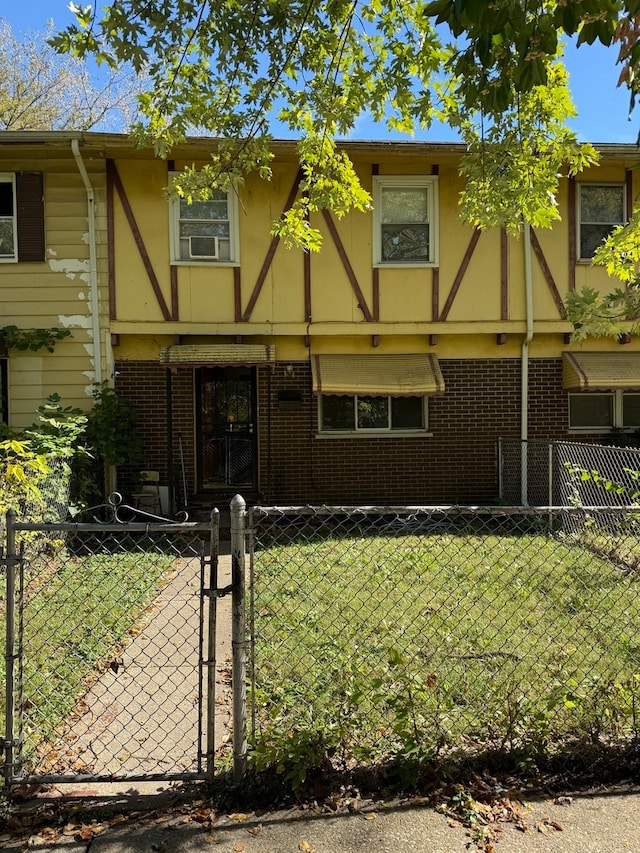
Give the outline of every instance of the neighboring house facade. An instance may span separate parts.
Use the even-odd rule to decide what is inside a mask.
[[[66,329],[71,335],[55,344],[54,354],[44,348],[37,351],[0,350],[1,420],[19,429],[37,421],[37,409],[51,393],[60,394],[63,404],[89,409],[94,385],[106,379],[110,371],[105,348],[109,322],[107,285],[106,192],[104,157],[100,152],[84,160],[76,135],[63,133],[0,133],[0,327],[15,326],[21,329]]]
[[[562,220],[550,231],[531,231],[530,238],[511,239],[498,229],[481,234],[458,219],[460,145],[429,143],[345,142],[363,184],[373,194],[374,212],[337,219],[328,212],[315,217],[325,240],[319,255],[287,249],[270,235],[271,223],[294,201],[298,183],[295,143],[275,143],[272,182],[250,177],[238,195],[218,193],[209,201],[190,205],[166,200],[165,189],[173,171],[207,161],[213,142],[194,139],[174,151],[172,161],[161,161],[117,135],[81,134],[74,149],[62,134],[28,144],[0,136],[4,175],[40,171],[44,185],[44,260],[26,262],[8,256],[0,270],[6,323],[68,323],[74,335],[41,361],[41,394],[67,365],[81,397],[96,372],[96,339],[100,373],[137,405],[147,453],[143,468],[159,470],[177,506],[222,505],[235,493],[271,503],[392,504],[488,503],[498,496],[497,438],[607,438],[613,428],[640,428],[640,342],[634,337],[572,346],[562,300],[568,291],[587,285],[607,289],[613,282],[588,263],[595,247],[614,225],[625,220],[636,194],[635,146],[601,146],[602,163],[575,181],[562,180],[559,197]],[[83,162],[95,195],[95,262],[90,264],[86,188],[78,161]],[[19,422],[24,407],[14,381],[23,367],[8,358],[9,420]],[[136,471],[119,472],[123,491],[133,487]]]

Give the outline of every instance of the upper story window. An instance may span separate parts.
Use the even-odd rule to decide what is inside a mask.
[[[43,178],[42,173],[16,172],[0,172],[0,263],[45,261],[45,254]]]
[[[373,180],[374,212],[373,216],[374,228],[373,240],[374,264],[388,266],[433,266],[437,264],[438,230],[437,214],[438,208],[437,190],[438,184],[436,176],[376,176]]]
[[[185,199],[175,199],[171,201],[171,233],[172,261],[190,263],[236,263],[239,257],[238,246],[238,229],[236,196],[233,192],[214,191],[210,199],[193,201],[190,205]]]
[[[580,259],[584,260],[592,258],[596,250],[611,232],[615,226],[622,224],[626,221],[625,200],[625,186],[621,184],[593,184],[581,183],[579,187],[578,235],[579,243],[578,250]]]
[[[18,256],[17,237],[16,197],[15,188],[15,175],[8,173],[0,173],[0,261],[16,261]]]

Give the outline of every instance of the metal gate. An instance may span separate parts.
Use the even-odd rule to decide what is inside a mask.
[[[8,513],[2,566],[6,572],[5,727],[5,778],[8,784],[32,781],[53,782],[212,779],[215,755],[224,735],[228,703],[220,691],[231,693],[231,632],[226,630],[216,649],[216,627],[221,615],[231,623],[231,603],[218,606],[218,600],[232,591],[230,558],[219,556],[219,513],[214,509],[208,522],[173,523],[148,515],[146,524],[112,503],[112,519],[87,523],[19,523],[12,512]]]

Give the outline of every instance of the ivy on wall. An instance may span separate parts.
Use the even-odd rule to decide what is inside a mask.
[[[31,351],[36,352],[43,348],[52,353],[57,342],[71,336],[71,332],[67,329],[55,328],[43,328],[21,329],[13,324],[0,328],[0,339],[8,350]]]

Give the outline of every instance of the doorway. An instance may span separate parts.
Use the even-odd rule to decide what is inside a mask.
[[[233,487],[256,488],[257,477],[256,454],[257,440],[254,417],[256,408],[255,393],[255,367],[203,367],[196,370],[197,417],[198,491],[223,490]]]

